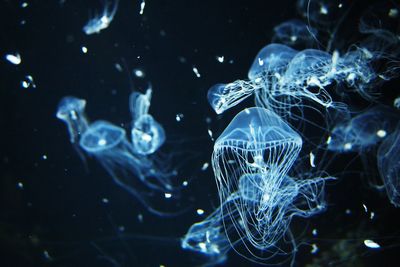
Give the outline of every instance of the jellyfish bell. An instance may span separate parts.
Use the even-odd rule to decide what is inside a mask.
[[[135,151],[140,154],[145,155],[151,154],[155,152],[162,146],[165,141],[165,132],[162,126],[156,121],[154,119],[151,115],[147,114],[138,118],[134,123],[134,125],[131,131],[132,139],[132,144]]]

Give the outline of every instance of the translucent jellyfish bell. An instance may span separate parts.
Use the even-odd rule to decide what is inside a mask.
[[[80,136],[85,132],[88,127],[88,121],[85,114],[85,110],[86,102],[84,99],[80,99],[72,96],[65,96],[60,102],[57,110],[56,117],[66,123],[68,128],[71,143],[75,143],[79,142]]]
[[[88,154],[94,156],[110,175],[117,184],[136,198],[151,212],[157,215],[162,216],[176,215],[178,213],[163,213],[154,207],[161,204],[155,201],[158,195],[159,202],[164,199],[165,192],[175,198],[174,189],[170,180],[171,174],[164,172],[156,167],[156,163],[151,159],[136,153],[133,149],[131,144],[127,140],[125,130],[117,126],[105,121],[96,121],[90,125],[80,139],[80,147]]]
[[[272,37],[273,42],[277,42],[285,44],[291,46],[301,46],[305,48],[310,46],[316,37],[317,30],[304,23],[302,20],[293,19],[284,22],[274,27],[274,34],[273,39]]]
[[[129,105],[132,118],[134,122],[140,117],[147,114],[150,107],[151,101],[152,92],[152,88],[151,87],[147,89],[145,94],[144,94],[137,92],[132,92],[129,99]]]
[[[379,172],[382,179],[384,183],[388,197],[391,203],[396,207],[400,207],[400,123],[394,132],[389,136],[385,139],[379,147],[377,155],[377,160]]]
[[[140,116],[134,123],[134,126],[131,131],[132,137],[132,144],[135,151],[140,154],[145,155],[151,154],[158,150],[161,145],[165,142],[165,132],[162,126],[158,122],[154,120],[152,116],[148,114]]]
[[[292,58],[296,55],[298,51],[286,45],[274,43],[267,45],[260,50],[256,56],[249,70],[248,74],[248,78],[253,81],[264,77],[267,73],[272,74],[276,72],[281,73],[287,65]]]

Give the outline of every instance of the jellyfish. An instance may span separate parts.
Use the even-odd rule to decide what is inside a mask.
[[[377,160],[379,172],[382,179],[384,183],[388,197],[391,203],[396,207],[400,207],[400,124],[398,124],[396,130],[392,133],[383,141],[379,147],[377,154]]]
[[[224,226],[229,226],[228,238],[232,244],[242,244],[246,251],[239,251],[239,246],[234,246],[235,250],[240,254],[254,261],[267,263],[292,254],[297,250],[295,242],[288,227],[293,216],[309,217],[324,210],[323,191],[325,178],[301,179],[289,178],[288,173],[295,161],[302,147],[302,139],[292,128],[277,115],[271,111],[256,107],[243,110],[234,118],[215,143],[212,158],[212,163],[221,203],[229,203],[222,206],[222,219]],[[285,244],[285,236],[289,238],[291,244]],[[235,229],[235,234],[230,233],[231,228]]]
[[[77,98],[72,96],[66,96],[60,100],[57,110],[56,117],[66,123],[70,138],[70,142],[72,143],[73,147],[82,161],[87,170],[86,160],[84,155],[79,145],[79,141],[83,133],[87,130],[89,122],[85,113],[86,100]]]
[[[272,41],[276,43],[277,42],[285,44],[294,47],[300,46],[305,48],[310,46],[316,37],[317,33],[317,30],[311,27],[310,27],[300,20],[293,19],[282,23],[274,27],[274,35]]]
[[[164,216],[169,214],[153,208],[156,198],[162,198],[169,193],[171,198],[177,198],[178,194],[173,194],[174,190],[171,180],[172,173],[165,173],[159,169],[152,159],[141,155],[135,152],[132,146],[127,139],[125,130],[107,121],[95,121],[89,126],[80,139],[80,146],[86,153],[96,158],[98,162],[102,165],[112,178],[114,182],[135,197],[151,212],[157,215]]]
[[[106,1],[110,1],[109,0],[105,0],[105,4],[103,10],[104,11],[100,14],[101,15],[97,14],[92,18],[90,18],[86,25],[82,28],[85,34],[90,35],[96,33],[100,33],[101,30],[108,28],[114,17],[118,8],[119,0],[114,0],[114,2],[115,3],[109,2]]]
[[[143,155],[147,155],[152,154],[158,150],[164,143],[166,138],[165,136],[165,132],[161,124],[160,124],[154,119],[152,115],[148,114],[151,99],[152,91],[151,86],[146,92],[146,94],[142,94],[137,92],[133,92],[130,96],[129,106],[132,115],[133,123],[132,121],[133,126],[131,132],[132,144],[135,152]]]
[[[398,120],[398,116],[391,109],[381,106],[376,106],[365,111],[344,122],[338,123],[333,129],[327,141],[327,149],[333,151],[341,153],[350,152],[362,152],[375,145],[382,140],[384,140],[388,135],[394,131],[395,125]]]

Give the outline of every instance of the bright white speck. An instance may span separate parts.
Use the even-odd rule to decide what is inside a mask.
[[[392,18],[393,18],[397,17],[399,12],[398,13],[398,9],[393,8],[389,10],[388,16]]]
[[[188,184],[188,182],[187,181],[183,181],[182,184],[183,186],[187,186]]]
[[[350,209],[346,209],[345,212],[348,216],[349,215],[351,214],[351,210]]]
[[[310,157],[310,163],[311,167],[314,167],[312,168],[316,167],[315,164],[314,160],[315,162],[315,156],[311,151],[309,155]]]
[[[204,214],[204,210],[202,209],[197,209],[197,214],[199,215],[203,215]]]
[[[176,121],[179,122],[183,119],[184,115],[180,113],[176,115]]]
[[[209,129],[208,128],[208,133],[212,141],[213,140],[214,142],[213,134],[211,130]]]
[[[22,182],[18,182],[17,185],[18,188],[23,189],[24,186]]]
[[[382,130],[378,130],[376,134],[377,134],[378,137],[383,138],[387,135],[386,131],[381,129]]]
[[[329,145],[332,139],[330,135],[327,139],[326,144]]]
[[[370,248],[375,249],[380,248],[380,245],[377,243],[371,240],[367,239],[365,240],[364,241],[364,245]]]
[[[347,143],[345,144],[344,145],[344,150],[350,150],[352,148],[352,144],[351,143]]]
[[[166,199],[168,199],[172,197],[172,194],[170,193],[165,193],[164,195]]]
[[[35,88],[36,88],[36,84],[34,83],[33,78],[31,75],[27,75],[23,81],[21,81],[21,86],[26,89],[30,87]]]
[[[11,63],[15,65],[19,65],[20,64],[22,60],[20,54],[18,53],[14,54],[16,55],[11,54],[7,54],[5,57],[7,61],[8,60]]]
[[[47,250],[44,250],[43,253],[44,258],[49,261],[53,260],[52,259],[52,258]]]
[[[28,3],[27,2],[23,2],[21,5],[22,8],[24,8],[28,7]]]
[[[337,6],[340,8],[344,7],[343,6],[343,4],[341,3]]]
[[[145,6],[145,1],[143,0],[140,5],[140,10],[139,14],[142,15],[143,15],[144,10]]]
[[[207,162],[205,162],[202,167],[201,170],[203,171],[207,170],[208,166],[209,168],[209,163]]]
[[[370,213],[370,217],[371,221],[375,216],[375,213],[373,212]]]
[[[264,62],[262,59],[258,58],[258,62],[259,66],[263,66]]]
[[[290,37],[290,39],[293,43],[294,42],[297,40],[297,36],[293,35]]]
[[[218,61],[218,62],[223,63],[224,61],[224,56],[218,56],[216,57]]]
[[[100,140],[99,138],[98,145],[103,146],[107,144],[107,141],[103,138],[101,138]]]
[[[250,114],[249,108],[248,110],[246,107],[245,112],[246,114]]]
[[[192,69],[195,74],[197,78],[200,78],[201,76],[198,70],[194,65]]]
[[[102,198],[102,202],[105,204],[109,203],[109,199],[105,198]]]
[[[328,10],[325,6],[321,6],[320,9],[320,13],[324,15],[327,15],[328,14]]]
[[[368,211],[368,209],[366,205],[364,204],[362,204],[363,207],[365,212],[367,213]]]
[[[145,75],[144,71],[140,69],[134,69],[133,72],[135,76],[139,78],[143,78]]]
[[[311,254],[316,254],[318,252],[318,248],[316,244],[312,244]]]
[[[87,47],[83,46],[82,45],[81,49],[84,54],[86,54],[88,51]]]
[[[317,236],[318,232],[317,233],[317,229],[313,229],[312,232],[313,236]]]
[[[45,155],[42,155],[42,159],[45,160],[48,158],[47,155],[43,154]]]

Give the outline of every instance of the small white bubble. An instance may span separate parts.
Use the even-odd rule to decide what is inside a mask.
[[[318,232],[317,229],[313,229],[312,232],[313,236],[317,236]]]
[[[165,198],[168,199],[172,197],[172,194],[170,193],[164,193]]]
[[[21,5],[22,8],[24,8],[28,7],[28,3],[27,2],[23,2]]]
[[[18,188],[23,189],[24,187],[23,183],[22,182],[18,182],[17,185]]]
[[[105,204],[109,203],[109,199],[105,198],[102,198],[102,202]]]
[[[383,138],[387,135],[386,131],[381,129],[382,130],[378,130],[376,134],[377,134],[378,137]]]
[[[19,65],[22,61],[21,57],[19,53],[15,53],[17,54],[12,55],[14,54],[8,54],[5,56],[6,60],[7,60],[11,63],[15,65]]]
[[[141,78],[145,77],[145,74],[143,70],[139,69],[134,69],[133,72],[136,77]]]
[[[182,185],[186,187],[188,185],[188,181],[184,181],[183,180]]]
[[[370,248],[375,249],[380,248],[380,245],[377,243],[371,240],[367,239],[365,240],[364,241],[364,245]]]
[[[197,211],[196,211],[198,215],[203,215],[204,214],[204,210],[202,209],[197,209]]]
[[[205,162],[202,167],[201,170],[204,171],[208,169],[209,165],[209,163],[207,162]]]
[[[45,155],[42,155],[42,158],[43,160],[47,160],[48,159],[47,155],[43,154]]]
[[[88,51],[87,47],[83,46],[82,45],[81,49],[84,54],[86,54]]]
[[[223,63],[224,61],[224,56],[218,56],[216,57],[218,62]]]

